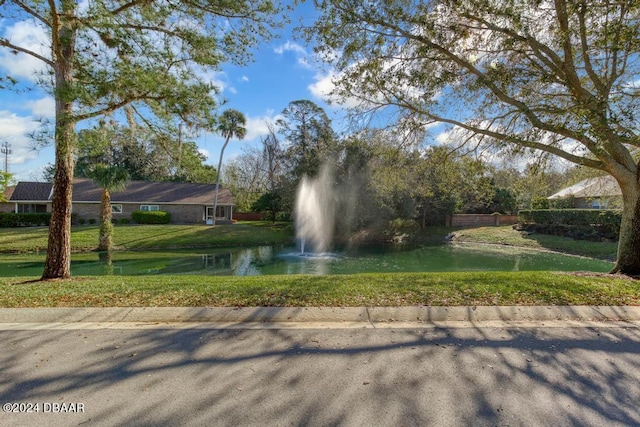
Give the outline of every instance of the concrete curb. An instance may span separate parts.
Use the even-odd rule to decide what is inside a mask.
[[[467,307],[435,307],[415,306],[409,307],[252,307],[243,308],[223,307],[162,307],[84,308],[0,308],[0,323],[67,323],[100,322],[229,322],[237,323],[260,322],[363,322],[369,323],[420,322],[424,323],[458,321],[476,322],[493,321],[528,321],[532,322],[557,321],[640,321],[640,307],[634,306],[489,306]]]

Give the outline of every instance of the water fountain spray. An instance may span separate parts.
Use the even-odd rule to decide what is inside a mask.
[[[310,253],[317,254],[326,252],[330,249],[333,233],[335,217],[334,194],[335,189],[332,182],[331,168],[326,164],[315,178],[303,177],[297,189],[295,205],[295,219],[296,237],[300,244],[300,251],[302,255]]]

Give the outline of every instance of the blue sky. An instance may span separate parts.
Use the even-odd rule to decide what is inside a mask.
[[[312,48],[293,38],[291,31],[300,18],[308,22],[314,17],[313,4],[305,3],[298,7],[291,18],[292,24],[280,33],[278,37],[257,47],[254,51],[254,61],[245,67],[225,65],[221,70],[213,75],[212,80],[222,89],[222,96],[229,102],[222,108],[232,108],[242,111],[247,119],[247,137],[242,141],[232,140],[224,153],[226,161],[241,153],[242,147],[259,145],[261,136],[266,132],[266,120],[274,121],[289,102],[300,99],[312,100],[325,109],[334,122],[334,129],[340,131],[342,111],[337,107],[327,105],[322,98],[322,93],[329,85],[328,71],[314,59]],[[9,170],[17,181],[42,181],[42,169],[54,160],[53,147],[34,151],[28,134],[37,127],[37,119],[41,117],[52,117],[54,105],[52,98],[42,91],[36,90],[18,94],[7,91],[0,91],[0,143],[6,141],[11,145],[12,153],[8,156]],[[25,55],[13,55],[0,50],[0,67],[5,68],[1,72],[29,79],[39,64]],[[38,43],[37,35],[29,24],[18,22],[0,21],[0,36],[8,36],[35,47]],[[223,139],[217,134],[204,134],[195,138],[201,150],[208,156],[207,164],[217,165]],[[3,171],[5,159],[3,154],[0,163]]]

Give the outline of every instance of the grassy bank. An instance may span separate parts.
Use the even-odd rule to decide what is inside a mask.
[[[293,237],[292,225],[288,223],[252,222],[221,226],[191,225],[115,225],[113,239],[116,250],[147,250],[180,249],[226,246],[253,245],[283,243],[291,241]],[[21,253],[46,251],[48,232],[46,227],[0,229],[0,253]],[[99,226],[73,226],[71,232],[71,245],[74,252],[90,251],[96,248],[98,240]]]
[[[0,278],[0,307],[183,306],[400,306],[424,305],[439,306],[464,305],[640,305],[640,282],[623,277],[601,275],[540,272],[462,272],[458,273],[393,273],[316,276],[296,275],[288,276],[227,277],[179,275],[76,277],[69,280],[38,282],[36,277]],[[152,250],[284,243],[292,240],[293,232],[291,224],[252,223],[218,227],[175,225],[149,226],[116,226],[114,243],[122,250]],[[584,242],[553,236],[523,235],[507,227],[489,227],[455,231],[454,242],[497,244],[551,250],[612,260],[615,254],[615,243]],[[0,252],[31,252],[46,250],[47,228],[22,229],[0,229]],[[72,229],[73,251],[87,251],[94,249],[98,236],[98,227],[83,226]],[[426,231],[426,241],[438,241],[452,230],[440,228]]]
[[[465,272],[461,273],[418,273],[368,274],[329,276],[273,276],[239,277],[183,276],[125,276],[81,277],[63,281],[28,282],[23,278],[0,279],[0,307],[74,307],[141,306],[401,306],[428,305],[432,306],[517,305],[638,305],[640,301],[640,282],[626,278],[543,272]]]
[[[617,242],[596,242],[581,240],[576,240],[566,237],[538,234],[532,234],[522,233],[515,230],[510,226],[503,226],[501,227],[482,227],[470,229],[457,230],[452,233],[454,242],[471,243],[485,243],[554,251],[558,252],[601,259],[609,261],[615,261],[617,250]]]

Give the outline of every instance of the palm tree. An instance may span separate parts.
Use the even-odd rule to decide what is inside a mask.
[[[95,183],[103,188],[103,192],[101,197],[100,214],[101,220],[98,251],[110,251],[112,248],[112,237],[113,231],[112,218],[111,197],[110,192],[120,190],[124,188],[129,179],[129,174],[124,168],[102,164],[96,164],[91,169],[88,175]]]
[[[216,130],[226,139],[221,151],[217,171],[214,203],[213,210],[213,217],[212,224],[215,225],[220,175],[223,156],[224,151],[229,141],[233,137],[242,140],[246,134],[246,130],[245,126],[246,122],[245,116],[239,111],[232,109],[228,109],[222,113],[219,119],[219,123]]]

